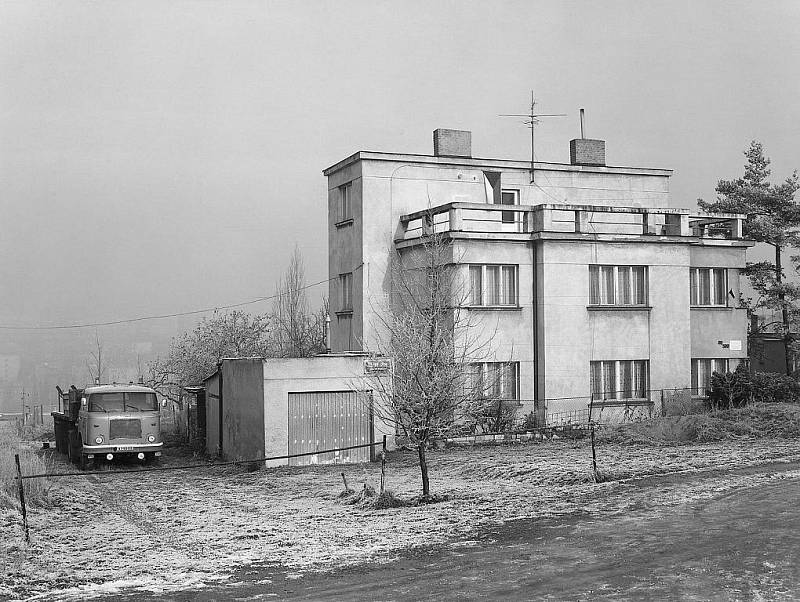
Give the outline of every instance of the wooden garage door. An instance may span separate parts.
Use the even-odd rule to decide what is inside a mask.
[[[323,392],[289,393],[289,454],[313,452],[369,443],[372,439],[372,422],[367,398],[364,393],[358,393],[354,391],[331,391]],[[355,462],[365,462],[371,459],[369,447],[333,453],[317,454],[290,459],[290,465],[302,465],[322,463]]]

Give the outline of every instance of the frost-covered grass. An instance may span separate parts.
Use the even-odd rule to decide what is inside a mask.
[[[600,444],[597,451],[599,470],[615,479],[679,472],[682,476],[653,484],[617,480],[596,484],[591,477],[591,447],[587,440],[452,449],[429,451],[431,489],[438,502],[377,509],[363,489],[380,487],[379,464],[291,467],[253,471],[231,468],[66,478],[53,481],[54,507],[30,512],[32,545],[23,544],[18,513],[0,511],[0,530],[10,535],[0,539],[0,596],[74,599],[103,596],[121,588],[131,591],[168,591],[223,582],[236,570],[253,563],[278,563],[295,574],[369,562],[388,562],[405,548],[473,539],[477,531],[514,518],[549,517],[579,512],[602,513],[645,507],[664,508],[690,500],[703,499],[737,487],[748,486],[770,477],[753,468],[753,475],[724,472],[771,462],[800,462],[800,439],[748,439],[675,446]],[[416,453],[392,452],[387,460],[386,487],[401,501],[413,501],[421,492]],[[351,487],[362,499],[351,505],[342,502],[342,471]],[[168,450],[164,465],[187,463],[187,459]]]
[[[668,444],[692,442],[708,442],[742,438],[800,438],[800,404],[778,403],[759,403],[744,407],[709,413],[664,417],[636,423],[605,427],[598,432],[598,439],[604,442],[656,444]]]
[[[21,438],[19,433],[9,423],[0,423],[0,508],[17,508],[19,503],[17,472],[14,454],[19,454],[23,474],[39,474],[47,471],[50,464],[37,454],[35,445]],[[46,506],[51,503],[50,496],[51,484],[46,478],[24,480],[24,489],[26,504],[33,506]]]

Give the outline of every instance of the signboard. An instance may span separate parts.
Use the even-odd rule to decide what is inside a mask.
[[[390,358],[370,358],[364,360],[364,371],[366,375],[371,375],[375,376],[384,375],[389,375],[392,367],[392,363]]]
[[[730,340],[730,350],[733,351],[741,351],[742,349],[742,341],[740,340]]]

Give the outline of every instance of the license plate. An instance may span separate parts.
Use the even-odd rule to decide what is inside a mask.
[[[122,446],[116,446],[116,451],[130,451],[136,449],[136,446],[128,445],[124,445]]]

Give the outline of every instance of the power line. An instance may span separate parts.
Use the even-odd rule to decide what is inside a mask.
[[[116,325],[176,317],[195,315],[214,311],[238,308],[273,299],[278,298],[280,294],[269,295],[251,300],[237,303],[181,312],[145,316],[141,316],[133,318],[99,322],[85,323],[64,325],[42,326],[20,326],[0,325],[0,330],[62,330],[87,328]],[[338,278],[338,276],[334,276],[299,288],[298,290],[304,290],[327,283]],[[356,270],[363,266],[363,263],[355,268]]]

